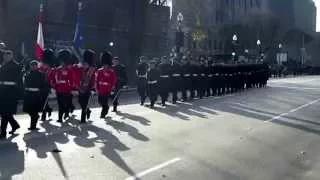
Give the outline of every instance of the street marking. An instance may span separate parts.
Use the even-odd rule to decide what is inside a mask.
[[[175,163],[179,161],[181,161],[181,159],[179,158],[175,158],[173,159],[158,165],[146,170],[139,173],[133,176],[127,178],[124,180],[136,180],[144,176],[153,172],[161,169],[165,167]]]
[[[287,113],[283,113],[270,119],[265,121],[266,122],[271,122],[275,120],[277,120],[283,117],[288,115],[289,113],[293,113],[305,108],[314,104],[320,102],[320,97],[319,99],[312,101],[306,104],[300,106],[296,108],[292,109],[288,112]]]
[[[309,87],[311,88],[305,87],[301,87],[287,86],[275,85],[271,85],[271,87],[282,88],[294,89],[309,90],[320,90],[320,88],[313,88]]]

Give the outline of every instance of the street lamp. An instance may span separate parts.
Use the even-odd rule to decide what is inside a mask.
[[[258,48],[259,46],[259,52],[261,62],[263,59],[262,52],[261,43],[261,42],[258,38],[257,43]]]
[[[184,32],[182,30],[182,23],[184,19],[184,17],[182,13],[180,11],[177,16],[177,20],[178,24],[177,29],[178,31],[176,33],[176,48],[177,52],[176,50],[178,56],[180,56],[180,48],[184,46]]]
[[[235,43],[238,39],[237,35],[235,33],[233,36],[233,40]]]
[[[261,45],[261,41],[259,40],[257,40],[257,45],[260,46]]]
[[[234,52],[232,52],[233,61],[235,64],[235,59],[236,53]]]
[[[182,13],[180,11],[177,16],[178,28],[179,31],[181,32],[182,31],[181,26],[184,19],[184,17]]]
[[[114,45],[114,42],[110,42],[109,45],[111,47],[115,46]]]
[[[248,63],[249,59],[249,50],[247,49],[244,50],[246,60]]]
[[[279,49],[282,49],[283,45],[281,43],[278,45]]]

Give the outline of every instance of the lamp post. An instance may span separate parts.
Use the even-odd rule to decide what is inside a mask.
[[[182,23],[184,19],[184,17],[182,13],[180,13],[182,12],[178,13],[177,18],[177,25],[176,40],[176,48],[177,56],[180,56],[180,48],[184,46],[184,32],[182,30]]]
[[[233,41],[235,44],[238,40],[238,38],[236,34],[234,34],[233,37]]]
[[[233,62],[235,65],[235,59],[236,53],[234,52],[232,52]]]
[[[262,44],[260,40],[258,39],[257,41],[257,45],[259,49],[259,52],[260,60],[264,59],[263,58],[262,53],[262,49],[261,44]]]
[[[232,38],[232,43],[233,47],[232,48],[233,52],[232,53],[233,61],[234,65],[236,60],[235,58],[236,54],[236,49],[238,38],[236,34],[234,34]]]
[[[246,49],[244,51],[247,62],[249,61],[249,51],[250,50]]]

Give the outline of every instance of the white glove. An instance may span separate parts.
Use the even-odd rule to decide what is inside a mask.
[[[78,91],[72,91],[72,93],[71,91],[72,95],[76,96],[80,94],[79,93]]]

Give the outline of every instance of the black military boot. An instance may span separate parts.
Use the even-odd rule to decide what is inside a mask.
[[[48,108],[47,113],[48,111],[48,117],[51,117],[53,109],[49,107]]]
[[[59,111],[58,114],[58,121],[56,122],[62,123],[63,122],[62,118],[63,120],[63,112]]]
[[[151,109],[154,109],[154,106],[155,102],[156,101],[152,100],[150,106]]]
[[[1,133],[0,136],[0,140],[5,140],[6,138],[6,133]]]
[[[86,110],[82,110],[81,115],[81,119],[80,123],[86,123]]]
[[[86,113],[87,119],[90,119],[91,113],[91,111],[88,107]]]
[[[31,115],[31,121],[30,128],[27,129],[31,131],[39,130],[40,129],[36,127],[37,125],[38,120],[40,116],[39,115],[38,113],[35,113]]]
[[[101,114],[100,117],[101,119],[105,119],[107,114],[108,114],[109,108],[102,108]]]
[[[113,106],[113,108],[112,112],[119,112],[117,110],[117,106]]]
[[[41,121],[46,121],[46,116],[47,118],[46,114],[48,114],[44,111],[41,116]]]
[[[12,126],[12,130],[8,133],[12,135],[15,134],[16,130],[17,130],[21,127],[19,126],[21,125],[17,124],[13,127]]]

